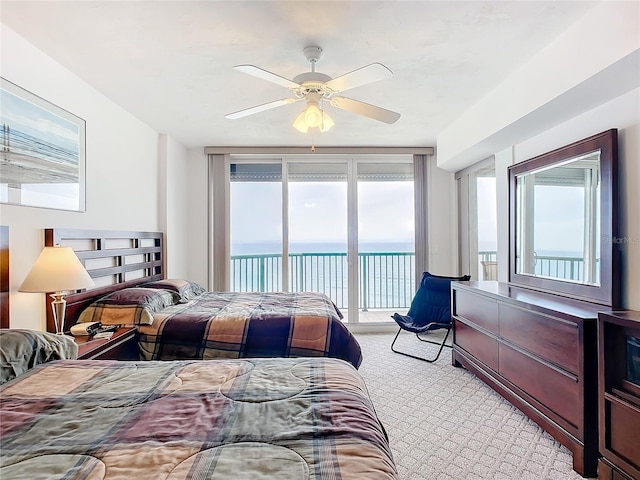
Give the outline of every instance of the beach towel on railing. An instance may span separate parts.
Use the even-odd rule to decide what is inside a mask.
[[[319,293],[305,292],[206,292],[183,304],[172,305],[154,314],[153,324],[139,326],[139,339],[141,358],[147,360],[167,360],[266,357],[301,357],[314,356],[338,358],[349,362],[358,368],[362,360],[361,348],[342,320],[342,314],[328,296]]]

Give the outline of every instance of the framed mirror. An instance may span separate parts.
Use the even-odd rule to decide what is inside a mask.
[[[510,251],[509,280],[511,284],[609,306],[617,306],[619,299],[619,275],[614,253],[616,234],[616,210],[615,205],[617,150],[617,130],[613,129],[519,163],[509,168],[510,216]]]

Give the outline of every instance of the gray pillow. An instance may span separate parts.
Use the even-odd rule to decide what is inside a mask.
[[[73,338],[63,335],[58,335],[46,332],[22,329],[0,329],[0,385],[24,373],[28,370],[39,364],[58,359],[76,359],[78,354],[78,347]]]

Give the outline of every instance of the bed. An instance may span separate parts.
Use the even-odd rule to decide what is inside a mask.
[[[141,360],[178,360],[224,358],[287,357],[328,357],[342,359],[358,368],[362,360],[361,347],[342,321],[342,314],[326,295],[312,292],[208,292],[198,285],[183,279],[164,279],[162,234],[155,232],[122,232],[64,229],[46,229],[45,245],[71,245],[99,287],[67,296],[66,330],[77,321],[99,321],[105,325],[132,324],[138,327]]]
[[[0,387],[0,478],[37,480],[42,478],[135,480],[222,479],[250,480],[315,479],[398,479],[385,432],[377,417],[361,377],[355,368],[347,362],[331,358],[260,358],[256,359],[236,359],[124,362],[101,360],[58,360],[39,365]]]

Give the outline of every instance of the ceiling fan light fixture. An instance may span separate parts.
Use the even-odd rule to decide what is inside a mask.
[[[335,123],[331,117],[323,110],[322,111],[322,122],[320,126],[320,130],[321,132],[325,132],[331,129],[335,124]]]
[[[305,109],[297,116],[293,123],[293,127],[302,133],[307,133],[309,127],[308,126],[305,120],[305,117],[306,109]]]
[[[310,128],[317,128],[322,132],[326,132],[336,124],[333,120],[324,110],[319,108],[318,104],[314,102],[309,102],[307,106],[296,118],[293,123],[293,127],[302,133],[307,133]]]
[[[306,124],[310,127],[319,127],[322,123],[322,112],[316,103],[309,103],[305,110],[305,120]]]

